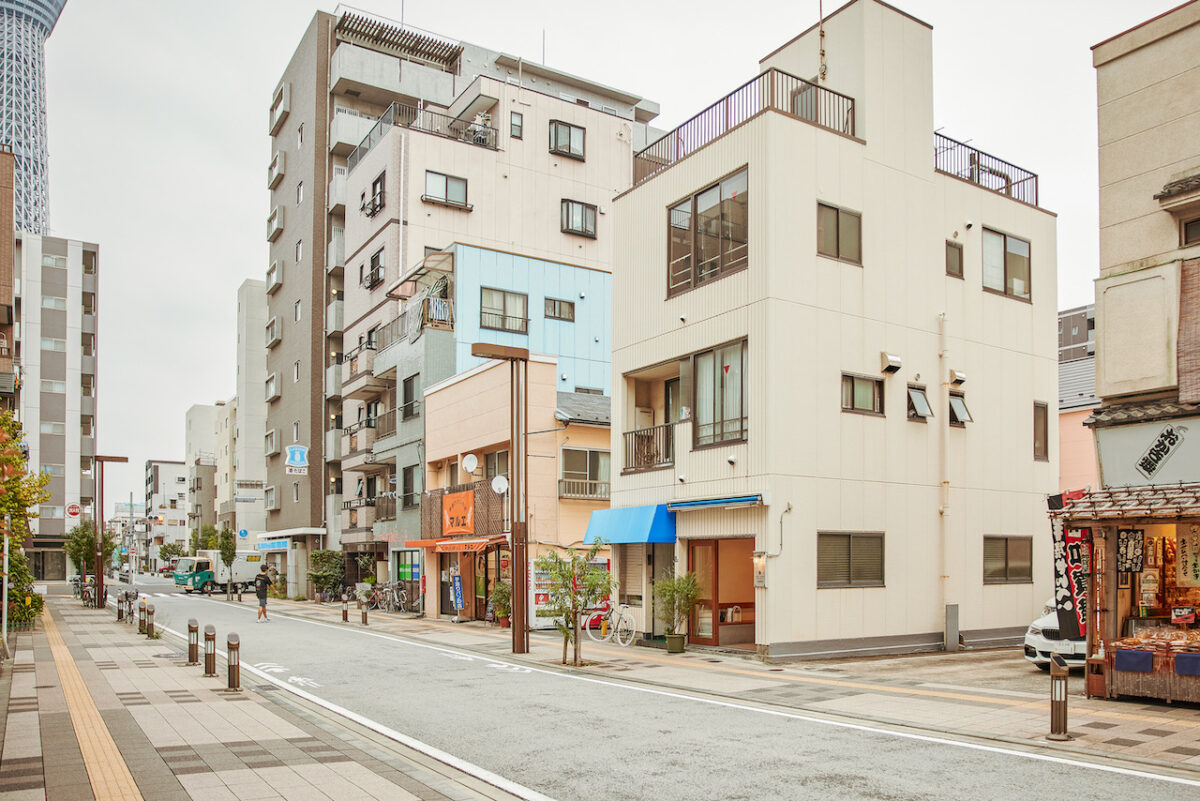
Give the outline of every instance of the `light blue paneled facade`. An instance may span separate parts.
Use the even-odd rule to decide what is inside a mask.
[[[558,391],[574,391],[578,388],[601,389],[605,395],[611,395],[610,359],[611,275],[606,272],[459,244],[454,246],[456,374],[467,370],[485,361],[471,356],[471,343],[484,342],[526,348],[532,353],[557,356],[558,361]],[[528,335],[480,327],[481,292],[483,288],[498,289],[527,295]],[[547,319],[545,313],[546,297],[575,303],[575,322]]]

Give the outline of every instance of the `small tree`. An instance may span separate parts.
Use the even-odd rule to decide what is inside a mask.
[[[535,569],[549,575],[548,607],[555,619],[555,624],[563,639],[563,651],[562,664],[566,664],[568,643],[574,642],[574,665],[581,665],[579,635],[580,615],[586,610],[593,608],[615,591],[616,583],[608,570],[591,565],[603,543],[598,540],[587,552],[581,552],[568,547],[565,557],[554,551],[539,556],[535,561]],[[528,625],[526,620],[514,620],[513,625]]]
[[[160,546],[159,551],[159,557],[161,561],[168,562],[173,559],[177,559],[185,555],[185,549],[180,543],[172,542]]]
[[[339,584],[345,580],[345,557],[343,551],[323,549],[310,552],[309,576],[314,586],[318,592],[330,592],[335,590]]]
[[[194,530],[190,532],[188,555],[194,557],[197,553],[200,547],[200,530]]]
[[[211,524],[206,524],[201,527],[199,539],[200,545],[200,549],[211,550],[219,549],[220,539],[220,535],[217,529]]]
[[[376,579],[374,574],[376,557],[372,551],[358,554],[356,561],[361,582],[374,583]]]
[[[232,589],[233,563],[236,558],[236,542],[233,531],[229,527],[225,527],[219,534],[219,542],[218,546],[221,560],[230,574],[226,582],[227,600],[231,600]]]
[[[104,532],[101,542],[101,554],[99,566],[95,564],[96,544],[96,534],[93,525],[90,521],[84,521],[74,527],[67,533],[64,548],[66,554],[81,570],[82,575],[86,575],[85,567],[89,563],[93,563],[93,570],[102,570],[104,564],[108,563],[112,556],[117,544],[115,537],[111,532]]]
[[[668,634],[676,635],[690,618],[691,611],[699,599],[701,592],[701,588],[694,573],[686,572],[675,577],[666,573],[652,584],[655,601],[655,615],[665,624]]]

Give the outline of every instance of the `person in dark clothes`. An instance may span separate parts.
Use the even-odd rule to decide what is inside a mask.
[[[273,585],[273,582],[268,574],[268,565],[264,563],[260,567],[260,572],[255,576],[254,583],[259,606],[256,622],[269,622],[266,609],[268,594],[268,588]]]

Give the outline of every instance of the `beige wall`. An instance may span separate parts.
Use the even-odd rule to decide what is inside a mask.
[[[1060,455],[1059,490],[1081,489],[1087,487],[1098,489],[1100,485],[1095,440],[1092,429],[1084,425],[1084,421],[1093,413],[1094,409],[1084,409],[1062,412],[1059,416],[1059,451]]]

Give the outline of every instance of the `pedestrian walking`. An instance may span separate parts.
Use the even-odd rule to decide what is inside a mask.
[[[259,607],[256,622],[269,622],[266,609],[268,594],[268,588],[274,584],[268,573],[268,565],[264,563],[260,567],[260,572],[256,575],[254,580],[256,593]]]

